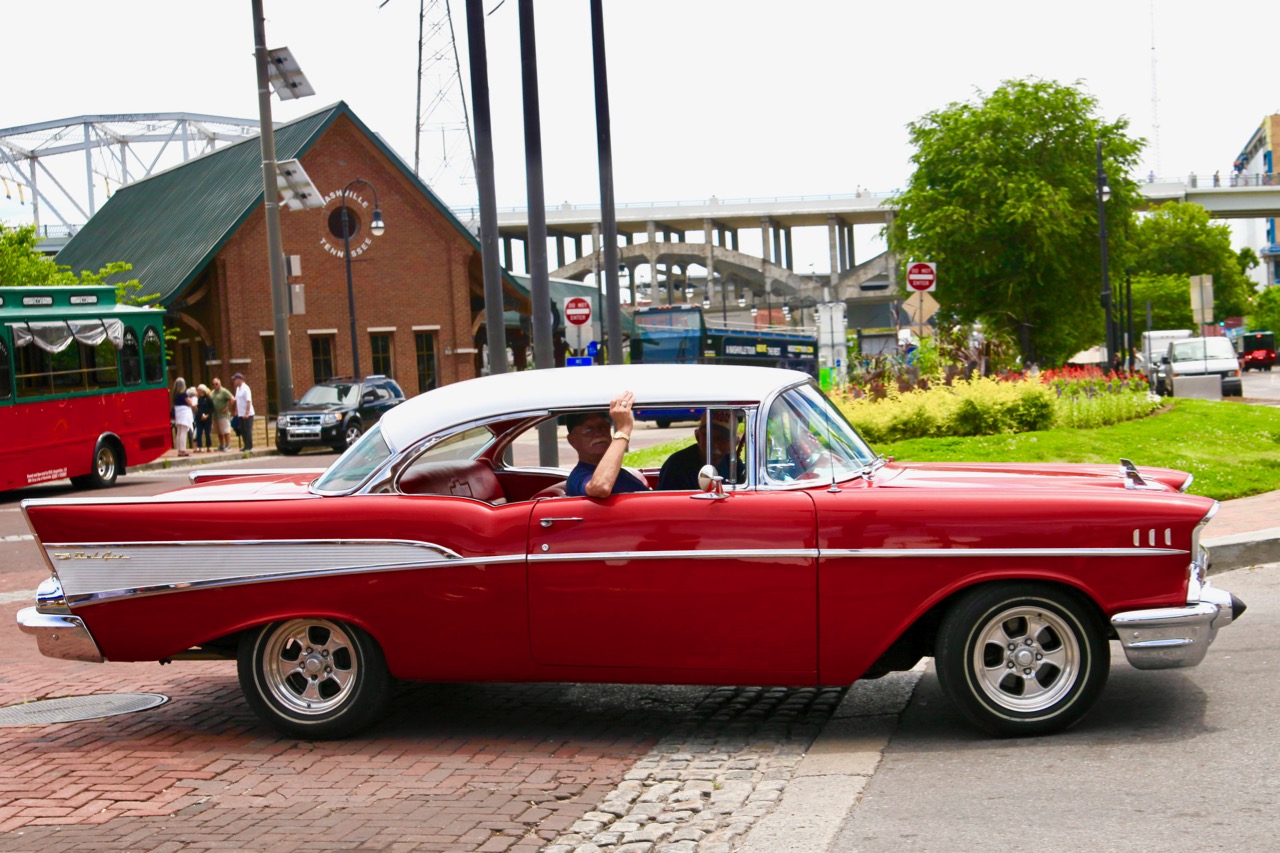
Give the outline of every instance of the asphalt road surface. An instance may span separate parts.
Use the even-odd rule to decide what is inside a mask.
[[[1242,374],[1243,397],[1247,399],[1274,401],[1280,403],[1280,367],[1271,371],[1247,371]]]
[[[860,803],[850,813],[833,848],[843,853],[910,850],[953,851],[1026,851],[1277,850],[1275,810],[1280,794],[1280,685],[1275,675],[1280,658],[1276,635],[1280,625],[1280,563],[1216,575],[1213,583],[1240,596],[1250,608],[1239,622],[1220,632],[1205,661],[1197,668],[1139,672],[1129,667],[1115,643],[1110,681],[1093,711],[1071,731],[1051,737],[1013,740],[990,740],[965,725],[942,695],[932,668],[924,675]]]

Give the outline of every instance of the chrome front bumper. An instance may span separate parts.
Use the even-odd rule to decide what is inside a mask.
[[[67,614],[40,613],[36,607],[27,607],[17,613],[18,626],[22,632],[36,637],[39,650],[45,656],[59,659],[101,663],[105,660],[84,623],[79,617]]]
[[[1228,592],[1205,585],[1199,591],[1199,602],[1185,606],[1123,612],[1112,617],[1111,623],[1120,641],[1130,665],[1137,669],[1160,669],[1196,666],[1203,660],[1219,629],[1228,625],[1245,610],[1245,604]]]

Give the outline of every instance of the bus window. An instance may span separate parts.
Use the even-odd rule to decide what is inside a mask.
[[[86,390],[84,370],[84,344],[77,342],[52,356],[53,385],[59,392],[72,392]]]
[[[101,342],[91,349],[86,346],[87,366],[87,379],[89,387],[95,389],[117,388],[119,384],[119,371],[116,346],[110,339]]]
[[[53,393],[50,357],[48,353],[33,344],[16,348],[16,367],[17,393],[20,398],[43,396]]]
[[[12,399],[12,369],[9,357],[9,351],[3,337],[0,337],[0,401],[6,401]]]
[[[142,368],[140,351],[136,333],[131,329],[125,329],[124,340],[120,355],[122,370],[123,385],[128,386],[135,386],[141,384],[142,378]]]
[[[153,327],[147,327],[144,334],[143,343],[143,360],[145,381],[149,384],[164,383],[163,349],[160,337]]]

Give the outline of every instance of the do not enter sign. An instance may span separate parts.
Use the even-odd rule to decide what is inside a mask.
[[[582,326],[587,324],[591,321],[592,313],[592,306],[590,300],[580,297],[571,297],[564,302],[564,314],[566,322],[575,326]]]
[[[936,286],[936,264],[932,262],[913,262],[907,268],[907,285],[913,292],[926,292],[933,291]]]

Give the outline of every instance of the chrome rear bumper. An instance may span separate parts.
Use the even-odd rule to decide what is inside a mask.
[[[1122,612],[1112,617],[1111,623],[1120,641],[1130,665],[1137,669],[1159,669],[1196,666],[1203,660],[1219,629],[1228,625],[1244,611],[1245,604],[1228,592],[1206,585],[1200,589],[1199,602],[1185,606]]]
[[[36,637],[39,650],[45,656],[60,659],[102,663],[105,659],[81,618],[68,614],[40,613],[36,607],[27,607],[17,613],[17,623],[22,632]]]

